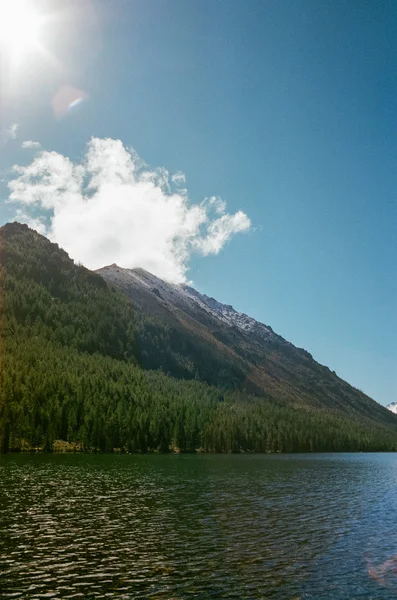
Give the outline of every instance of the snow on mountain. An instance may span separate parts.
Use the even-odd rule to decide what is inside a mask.
[[[397,414],[397,402],[392,402],[386,406],[387,409],[396,414]]]
[[[180,286],[191,301],[206,309],[210,314],[228,325],[236,327],[241,330],[248,333],[255,333],[263,338],[269,339],[276,335],[271,328],[259,322],[245,314],[237,311],[230,305],[226,305],[219,302],[213,298],[199,292],[188,286],[184,285]]]
[[[147,288],[164,302],[181,307],[191,313],[202,311],[209,317],[217,320],[230,327],[235,327],[248,334],[254,334],[262,339],[269,340],[276,338],[281,341],[285,341],[273,332],[271,328],[242,313],[235,310],[232,306],[223,304],[212,298],[200,293],[188,285],[168,283],[143,269],[125,269],[113,264],[97,271],[106,274],[106,279],[114,281],[114,283],[122,286],[130,282]]]

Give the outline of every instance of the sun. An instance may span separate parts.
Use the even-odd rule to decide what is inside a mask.
[[[0,0],[0,53],[2,47],[14,60],[18,61],[30,52],[31,50],[40,46],[39,34],[42,23],[42,18],[35,8],[33,2],[28,0]]]

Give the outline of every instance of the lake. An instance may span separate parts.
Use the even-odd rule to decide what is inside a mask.
[[[0,598],[58,598],[233,599],[391,599],[397,595],[397,454],[245,455],[21,455],[0,456]]]

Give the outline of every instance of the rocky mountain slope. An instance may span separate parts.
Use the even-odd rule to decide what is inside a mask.
[[[114,264],[97,271],[108,283],[123,291],[140,310],[143,315],[151,317],[168,326],[167,348],[170,354],[177,351],[182,343],[185,356],[191,362],[191,370],[185,376],[198,374],[200,378],[217,384],[228,383],[222,379],[231,375],[234,387],[279,400],[297,407],[326,408],[347,412],[351,411],[384,420],[388,419],[387,411],[363,393],[349,385],[326,367],[317,363],[309,353],[295,346],[278,335],[271,328],[242,313],[237,312],[231,306],[222,304],[186,285],[177,285],[168,283],[142,269],[124,269]],[[145,346],[144,340],[140,340],[138,334],[138,345]],[[208,362],[212,368],[208,374]],[[203,350],[197,354],[197,347]]]

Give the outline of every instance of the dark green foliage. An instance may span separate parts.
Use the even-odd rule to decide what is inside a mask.
[[[179,366],[182,378],[188,371],[190,379],[178,379],[167,376],[167,362],[158,371],[143,371],[136,348],[135,322],[139,324],[139,339],[146,339],[144,366],[158,366],[156,354],[161,356],[163,345],[173,334],[135,316],[130,303],[124,296],[113,290],[98,276],[72,262],[64,252],[24,226],[14,224],[1,228],[1,282],[4,292],[0,298],[1,331],[0,396],[0,451],[39,448],[51,450],[56,439],[79,444],[82,449],[108,451],[118,448],[127,451],[166,451],[177,449],[182,451],[235,452],[241,451],[264,452],[383,450],[395,450],[397,446],[396,426],[392,416],[384,422],[328,409],[311,411],[295,408],[266,396],[255,398],[241,392],[218,388],[200,380],[201,373],[184,357],[183,350],[175,353],[175,365]]]
[[[1,280],[4,293],[4,303],[2,316],[3,334],[6,338],[14,334],[22,327],[27,337],[31,336],[48,339],[78,350],[91,353],[98,352],[120,359],[133,360],[137,354],[135,337],[134,314],[130,303],[121,293],[110,290],[101,277],[82,267],[76,266],[64,251],[24,225],[10,224],[2,228]]]
[[[119,448],[129,451],[167,451],[175,447],[183,451],[236,452],[240,451],[267,452],[385,450],[396,450],[397,444],[396,433],[364,420],[352,422],[335,412],[311,412],[280,405],[272,401],[241,396],[235,392],[218,393],[220,389],[195,380],[179,381],[159,372],[146,372],[135,365],[98,354],[89,355],[53,342],[21,335],[10,339],[4,360],[0,401],[0,434],[4,450],[25,447],[39,447],[50,450],[57,439],[80,443],[85,449],[107,451]]]
[[[168,324],[142,311],[136,310],[136,334],[137,344],[139,348],[142,367],[151,370],[160,369],[178,378],[191,379],[198,379],[214,385],[218,385],[230,389],[234,389],[240,386],[246,380],[246,376],[239,366],[230,361],[226,361],[223,357],[218,357],[214,348],[209,349],[200,338],[190,335],[174,326]]]

